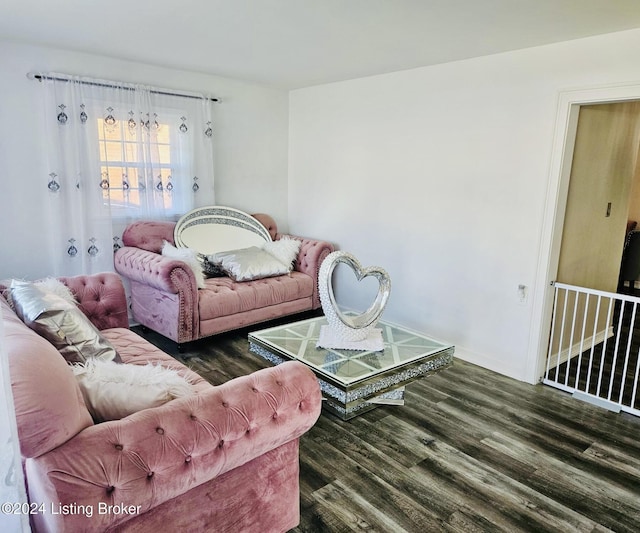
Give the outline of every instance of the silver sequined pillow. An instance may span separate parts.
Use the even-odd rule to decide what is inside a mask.
[[[208,256],[208,260],[215,265],[218,265],[229,277],[238,282],[247,281],[286,274],[290,272],[290,266],[284,264],[266,251],[254,246],[246,248],[221,252]]]
[[[11,286],[11,296],[16,313],[24,323],[56,347],[68,363],[82,363],[91,358],[122,362],[113,345],[102,336],[99,331],[76,305],[66,300],[53,292],[47,292],[44,288],[33,283],[13,280]]]

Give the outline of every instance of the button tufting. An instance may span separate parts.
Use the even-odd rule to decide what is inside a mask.
[[[274,420],[278,418],[278,414],[277,412],[273,414],[272,419],[274,419]]]
[[[185,460],[186,463],[190,463],[192,458],[190,455],[186,457]]]
[[[190,414],[190,419],[193,421],[197,420],[197,417],[196,416],[192,414],[191,416]]]
[[[228,402],[224,401],[226,402],[222,402],[222,406],[226,408],[229,406]]]
[[[164,433],[164,429],[159,427],[157,429],[156,427],[156,432],[161,435],[165,434]]]
[[[259,392],[258,391],[258,389],[254,387],[253,386],[252,391],[255,393]]]
[[[148,472],[147,474],[147,478],[149,479],[153,477],[154,476],[154,472]]]
[[[114,492],[115,488],[112,484],[111,486],[106,487],[106,490],[107,494],[110,494]]]
[[[224,440],[221,440],[218,445],[218,448],[222,448],[224,445]]]
[[[123,445],[119,444],[116,444],[115,447],[118,450],[123,450]]]

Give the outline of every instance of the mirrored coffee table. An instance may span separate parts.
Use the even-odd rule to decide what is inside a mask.
[[[298,360],[311,368],[318,378],[324,399],[323,406],[331,412],[346,420],[371,409],[380,404],[402,404],[404,400],[404,386],[417,379],[433,373],[450,365],[453,360],[454,346],[435,340],[424,335],[380,320],[376,327],[381,329],[384,343],[384,351],[369,351],[316,348],[321,326],[328,324],[324,317],[319,317],[256,331],[249,334],[250,350],[275,364],[290,360]]]

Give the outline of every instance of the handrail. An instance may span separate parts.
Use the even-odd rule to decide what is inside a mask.
[[[571,290],[585,294],[589,294],[597,296],[601,296],[634,303],[640,303],[640,297],[618,293],[610,292],[596,289],[592,289],[559,282],[553,282],[552,287],[557,288]]]

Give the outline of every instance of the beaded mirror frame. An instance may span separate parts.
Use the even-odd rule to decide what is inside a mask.
[[[220,252],[256,246],[260,247],[264,242],[272,240],[267,228],[251,215],[235,208],[223,206],[206,206],[191,210],[180,218],[176,224],[174,231],[174,239],[176,247],[185,247],[193,249],[201,255],[206,256]]]

